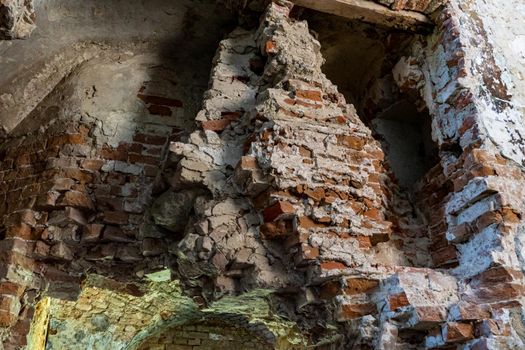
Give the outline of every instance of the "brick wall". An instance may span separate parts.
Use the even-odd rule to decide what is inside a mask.
[[[175,257],[172,271],[182,282],[186,293],[201,306],[228,294],[240,294],[255,287],[275,290],[281,302],[275,309],[300,325],[312,343],[329,341],[345,348],[511,349],[523,347],[521,313],[524,292],[522,220],[524,213],[524,171],[497,141],[498,133],[487,128],[479,101],[485,98],[468,82],[473,72],[469,46],[459,21],[466,14],[453,2],[438,16],[436,31],[432,36],[414,38],[411,56],[402,58],[392,72],[400,91],[419,97],[418,105],[427,107],[432,117],[432,132],[440,151],[440,162],[416,185],[413,204],[400,193],[381,148],[354,109],[323,74],[319,42],[311,34],[306,23],[288,18],[292,4],[282,0],[268,6],[258,30],[237,29],[221,42],[215,58],[209,88],[196,119],[198,129],[183,139],[171,118],[184,107],[179,100],[149,92],[146,85],[136,91],[138,101],[151,117],[133,124],[128,138],[104,140],[95,120],[69,115],[34,132],[7,139],[0,150],[0,200],[2,267],[0,271],[0,326],[12,327],[4,348],[15,349],[24,344],[35,302],[41,290],[63,299],[78,297],[81,274],[87,270],[120,276],[166,265],[168,248]],[[242,347],[265,346],[249,333],[223,325],[200,324],[175,328],[147,340],[145,348]],[[154,195],[165,191],[179,197],[193,190],[181,241],[175,244],[145,215]],[[92,309],[95,302],[77,302],[73,315]],[[422,213],[417,222],[410,221],[412,204]],[[415,4],[397,1],[386,3],[398,9]],[[417,253],[429,256],[428,267],[418,262]],[[344,336],[330,338],[331,329]],[[158,181],[161,175],[168,179],[164,184]]]
[[[257,334],[252,333],[242,328],[216,322],[202,322],[199,323],[169,328],[161,333],[146,340],[138,349],[141,350],[173,350],[230,349],[238,349],[242,350],[257,349],[269,349],[273,348],[263,341],[259,339]]]
[[[58,117],[38,130],[7,139],[0,147],[0,223],[2,258],[0,276],[2,287],[1,327],[12,326],[13,334],[9,339],[8,344],[24,344],[35,299],[42,289],[50,296],[69,299],[75,299],[79,292],[81,275],[87,270],[124,280],[136,278],[135,272],[163,264],[167,246],[162,233],[145,230],[148,218],[144,213],[152,201],[152,194],[163,166],[169,141],[177,140],[182,131],[174,126],[183,108],[181,100],[150,94],[146,83],[136,94],[136,102],[146,110],[142,121],[132,123],[133,127],[130,137],[103,142],[96,119],[82,120],[73,116]]]

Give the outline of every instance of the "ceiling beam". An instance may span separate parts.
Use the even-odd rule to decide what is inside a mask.
[[[315,10],[351,19],[355,19],[374,24],[396,29],[420,32],[429,30],[433,25],[432,21],[425,15],[419,12],[402,10],[397,11],[371,1],[363,0],[292,0],[296,5]]]

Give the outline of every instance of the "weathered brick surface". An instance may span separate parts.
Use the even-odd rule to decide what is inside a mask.
[[[169,328],[158,335],[150,338],[144,343],[140,345],[139,350],[166,350],[171,349],[175,350],[234,349],[246,350],[257,349],[271,349],[272,347],[259,338],[254,334],[244,329],[217,322],[204,322],[188,325]]]
[[[325,330],[337,325],[344,346],[351,343],[354,348],[503,349],[522,348],[520,318],[524,293],[523,256],[524,179],[516,154],[500,147],[496,132],[487,129],[480,107],[481,94],[466,83],[473,73],[468,50],[473,41],[464,35],[465,13],[453,2],[439,12],[434,35],[415,38],[408,56],[402,58],[392,72],[398,90],[416,99],[417,106],[428,110],[432,118],[432,133],[439,149],[439,161],[414,187],[410,195],[398,186],[381,146],[356,112],[321,71],[320,45],[303,22],[289,19],[291,4],[283,0],[270,3],[257,30],[237,29],[221,42],[201,111],[196,116],[197,130],[182,140],[171,122],[183,105],[181,101],[141,89],[136,98],[157,122],[140,121],[128,139],[99,142],[94,120],[68,118],[27,136],[11,137],[0,147],[0,326],[12,328],[7,347],[23,346],[38,289],[65,300],[78,297],[81,274],[88,269],[112,275],[139,272],[173,262],[173,274],[183,282],[185,292],[201,305],[214,298],[256,288],[274,289],[284,296],[280,310],[312,336],[312,343],[324,340]],[[268,347],[249,333],[226,326],[201,325],[178,326],[148,340],[142,348],[163,349],[239,348]],[[441,1],[377,1],[394,9],[429,13],[444,5]],[[82,297],[72,306],[77,317],[108,309]],[[495,97],[506,97],[503,84],[484,74],[483,80],[495,83],[487,87]],[[136,334],[135,320],[123,319],[118,332]],[[170,184],[157,181],[162,174]]]
[[[288,8],[273,3],[267,10],[264,23],[254,38],[260,51],[268,60],[262,78],[271,83],[262,96],[244,106],[248,112],[235,121],[227,121],[212,109],[218,106],[237,108],[235,97],[228,96],[225,90],[215,90],[225,78],[218,74],[233,38],[240,46],[246,38],[234,35],[219,51],[218,67],[212,77],[212,91],[220,91],[219,96],[212,94],[199,117],[205,132],[201,137],[206,148],[219,141],[207,126],[208,120],[222,124],[215,131],[222,142],[239,143],[234,181],[241,193],[251,198],[251,203],[262,219],[258,227],[262,241],[267,241],[265,256],[271,256],[281,264],[283,257],[293,262],[295,270],[306,274],[297,276],[335,305],[334,313],[340,322],[352,321],[354,326],[369,319],[388,320],[389,329],[410,330],[422,337],[427,336],[426,347],[447,347],[470,342],[475,335],[472,318],[494,317],[486,312],[493,306],[506,307],[496,301],[514,301],[521,296],[520,282],[522,277],[510,274],[501,287],[495,287],[495,281],[477,275],[493,265],[512,266],[514,258],[490,253],[511,245],[509,235],[515,229],[520,217],[520,186],[506,187],[505,183],[522,181],[521,173],[482,143],[476,118],[473,112],[472,97],[457,81],[466,73],[461,58],[462,43],[453,38],[459,30],[451,12],[444,11],[428,50],[446,51],[442,61],[432,63],[445,66],[450,84],[433,84],[435,103],[428,107],[434,120],[434,134],[442,150],[440,163],[433,167],[417,185],[412,203],[422,215],[422,220],[411,220],[400,214],[409,199],[401,193],[391,178],[381,147],[353,109],[321,73],[318,45],[302,25],[287,18]],[[268,268],[263,260],[257,259],[239,247],[234,256],[212,256],[211,263],[229,275],[245,276],[245,267],[266,273],[256,283],[278,287],[284,281],[280,267]],[[427,75],[421,72],[426,58],[404,58],[393,71],[400,90],[408,93],[421,90],[423,98],[418,104],[425,106],[428,90],[423,89]],[[203,182],[212,191],[220,192],[206,180],[210,165],[186,166],[190,159],[199,158],[197,149],[204,146],[195,142],[189,145],[173,144],[172,151],[185,157],[181,163],[186,170],[179,175],[185,181]],[[428,11],[436,2],[413,3],[397,1],[387,4],[398,10]],[[385,251],[398,248],[416,268],[383,259]],[[213,208],[211,221],[203,232],[212,237],[236,237],[232,231],[220,233],[215,231],[219,221]],[[237,96],[251,96],[255,88],[249,75]],[[369,337],[360,339],[363,345],[372,343],[380,329],[368,325]],[[384,336],[385,341],[402,344],[405,339]],[[478,311],[464,307],[464,303],[481,303]],[[235,288],[233,283],[220,286],[224,290]],[[267,249],[277,243],[284,249]],[[422,248],[430,261],[420,257]],[[227,266],[241,268],[237,271],[227,270]],[[264,250],[254,245],[255,252]],[[435,329],[444,330],[434,336]],[[249,120],[255,127],[246,126]]]
[[[141,268],[148,269],[148,256],[155,258],[166,250],[152,251],[139,232],[147,206],[151,201],[151,194],[156,175],[160,173],[169,137],[180,131],[168,125],[156,129],[158,133],[154,135],[143,133],[149,128],[147,123],[138,125],[132,142],[120,142],[117,147],[95,142],[95,125],[65,120],[29,135],[6,140],[0,147],[0,199],[0,230],[5,232],[1,247],[4,267],[0,271],[0,280],[7,280],[29,290],[46,288],[50,294],[61,297],[72,298],[78,293],[79,281],[69,281],[70,277],[91,269],[126,278],[132,277],[131,273],[120,273],[128,269]],[[21,308],[17,303],[26,308],[33,307],[22,293],[6,291],[1,298],[5,305],[2,316],[2,325],[14,327]],[[167,108],[182,108],[179,100],[161,99],[157,103],[168,103]],[[25,339],[25,327],[15,327],[12,339]],[[48,276],[49,266],[56,266],[61,273]],[[139,95],[148,103],[147,95]]]

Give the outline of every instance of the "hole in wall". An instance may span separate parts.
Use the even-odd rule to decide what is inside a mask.
[[[400,92],[392,76],[392,69],[402,56],[407,55],[411,43],[419,34],[397,31],[331,15],[305,10],[303,15],[321,43],[323,56],[326,60],[322,70],[331,81],[335,83],[348,102],[354,105],[360,118],[371,128],[376,138],[380,141],[388,163],[399,185],[410,190],[429,170],[439,162],[438,150],[431,136],[431,118],[428,112],[417,105],[416,96],[407,96]]]
[[[372,127],[377,137],[381,142],[390,166],[398,181],[399,185],[405,188],[410,188],[428,172],[439,161],[437,145],[432,141],[431,132],[431,117],[426,111],[422,112],[418,111],[415,105],[406,100],[402,100],[395,103],[378,114],[371,122]]]

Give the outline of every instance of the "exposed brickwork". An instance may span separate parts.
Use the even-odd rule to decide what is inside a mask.
[[[14,332],[9,341],[21,345],[28,329],[16,323],[17,318],[23,320],[29,315],[38,290],[45,289],[49,295],[74,299],[79,292],[81,272],[93,269],[106,274],[130,278],[132,274],[122,272],[159,263],[154,260],[167,251],[161,236],[152,237],[141,233],[144,213],[151,200],[151,195],[155,180],[161,169],[169,140],[177,137],[180,130],[167,125],[160,127],[149,123],[139,124],[131,142],[120,142],[117,147],[106,144],[97,145],[95,125],[71,121],[63,121],[29,135],[7,140],[1,147],[0,156],[1,200],[0,213],[3,238],[1,242],[3,267],[1,277],[10,287],[3,288],[1,316],[3,326],[11,326]],[[151,96],[158,103],[163,103],[173,109],[181,108],[181,101]],[[143,101],[150,96],[138,94]],[[155,131],[147,131],[153,127]]]
[[[438,16],[434,35],[414,38],[408,54],[380,79],[393,75],[394,87],[432,117],[432,136],[439,149],[439,162],[408,191],[397,183],[384,148],[322,71],[320,45],[304,22],[291,19],[292,2],[278,1],[269,4],[256,30],[237,29],[222,41],[216,54],[209,87],[196,120],[197,129],[185,138],[173,121],[185,106],[179,99],[152,93],[145,84],[136,94],[136,102],[149,112],[125,134],[101,132],[97,117],[69,115],[24,136],[10,136],[0,148],[0,326],[10,331],[3,348],[15,350],[25,345],[36,303],[42,292],[60,299],[78,299],[60,302],[56,317],[86,319],[136,301],[144,292],[126,280],[169,264],[174,277],[180,279],[193,313],[226,295],[262,288],[274,291],[279,302],[272,311],[295,322],[313,346],[325,344],[353,349],[523,349],[522,314],[525,278],[523,274],[523,228],[525,179],[521,165],[502,147],[497,132],[487,128],[479,101],[485,98],[471,83],[475,65],[468,61],[470,50],[460,22],[465,15],[456,3],[447,4]],[[267,338],[247,328],[208,321],[163,329],[145,340],[142,349],[271,348],[277,336],[263,327]],[[175,307],[168,313],[156,302],[139,302],[140,315],[116,315],[118,341],[130,342],[140,327],[156,319],[169,320],[176,312]],[[120,284],[108,278],[109,289],[125,288],[127,296],[99,305],[98,290],[79,290],[83,273],[93,271],[125,280]],[[444,5],[441,1],[377,1],[394,9],[429,13]],[[509,98],[504,84],[486,76],[482,79],[495,99]],[[379,111],[366,100],[368,114]]]
[[[257,335],[238,327],[233,327],[226,324],[208,322],[169,328],[160,334],[149,339],[139,347],[139,350],[166,350],[170,349],[177,350],[201,350],[208,349],[212,350],[227,349],[238,349],[242,350],[261,349],[271,349],[272,347],[257,338]]]

